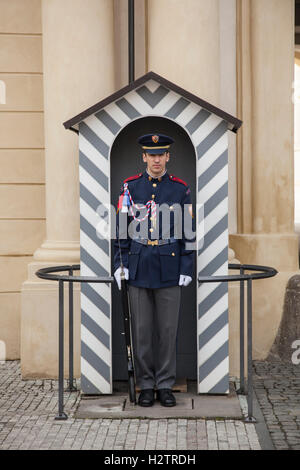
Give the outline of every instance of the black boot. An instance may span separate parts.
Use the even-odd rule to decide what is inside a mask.
[[[160,402],[162,406],[169,407],[175,406],[176,404],[176,400],[172,392],[172,389],[160,389],[158,390],[157,391],[157,397]]]
[[[154,403],[154,390],[152,389],[144,389],[146,390],[141,390],[138,401],[138,405],[145,407],[149,407],[153,405]]]

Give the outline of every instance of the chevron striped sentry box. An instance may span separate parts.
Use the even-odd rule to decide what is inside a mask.
[[[197,157],[197,247],[197,272],[203,276],[228,274],[228,130],[236,132],[241,125],[241,121],[186,91],[153,72],[150,72],[129,85],[64,123],[65,128],[79,131],[80,215],[80,233],[81,275],[110,276],[111,252],[109,235],[104,239],[97,236],[96,228],[101,218],[97,212],[98,204],[110,204],[110,150],[119,132],[132,121],[147,116],[157,116],[172,120],[184,128],[190,137]],[[197,293],[198,385],[198,393],[225,394],[229,392],[228,335],[228,283],[208,283],[200,286]],[[112,393],[111,313],[112,309],[111,286],[107,284],[85,284],[81,285],[81,381],[83,393],[92,394]],[[108,235],[111,223],[109,214],[105,220]]]

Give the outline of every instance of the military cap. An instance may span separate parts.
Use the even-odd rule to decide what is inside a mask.
[[[147,134],[139,137],[138,142],[146,153],[153,154],[163,154],[164,152],[168,152],[171,145],[174,141],[171,137],[162,134],[156,133]]]

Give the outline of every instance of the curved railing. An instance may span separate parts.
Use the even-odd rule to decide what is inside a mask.
[[[243,264],[229,264],[227,268],[232,269],[240,270],[240,274],[236,275],[212,276],[198,276],[198,283],[217,282],[240,282],[240,388],[237,392],[241,394],[245,394],[244,351],[244,283],[247,282],[247,357],[248,361],[247,374],[247,393],[248,415],[245,422],[255,422],[253,415],[253,393],[252,370],[252,280],[262,279],[275,276],[277,273],[276,269],[266,266]],[[74,271],[80,270],[80,264],[40,268],[35,274],[40,278],[59,282],[59,389],[58,414],[54,419],[61,420],[67,419],[67,415],[64,413],[63,396],[64,370],[64,282],[69,282],[69,386],[67,390],[72,391],[77,391],[74,385],[73,368],[73,282],[100,283],[114,283],[114,277],[78,276],[73,275]],[[68,271],[69,275],[57,275],[63,271]],[[250,274],[245,274],[245,271],[260,271]]]
[[[49,267],[39,269],[35,274],[40,278],[59,282],[59,375],[59,389],[58,414],[55,419],[60,420],[68,419],[66,413],[64,413],[63,394],[64,372],[64,282],[69,282],[69,386],[67,390],[72,391],[76,391],[76,387],[74,386],[73,367],[73,282],[88,283],[114,283],[114,277],[79,276],[73,276],[73,271],[80,270],[80,264],[76,265],[69,265]],[[68,270],[69,275],[52,274]]]

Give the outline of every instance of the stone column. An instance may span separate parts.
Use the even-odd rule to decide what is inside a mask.
[[[114,6],[114,43],[115,51],[114,55],[115,59],[115,86],[117,90],[127,85],[129,80],[128,65],[128,1],[120,0],[113,0]],[[135,54],[135,80],[146,73],[146,14],[147,10],[146,6],[147,0],[135,0],[134,5],[134,16]]]
[[[208,2],[204,0],[190,0],[186,2],[179,0],[151,0],[148,4],[148,44],[147,69],[156,72],[198,96],[233,115],[237,115],[236,100],[236,6],[235,0],[215,0]],[[238,353],[239,331],[237,325],[239,310],[239,287],[235,282],[228,285],[229,301],[229,336],[230,374],[238,374]],[[236,232],[237,221],[236,214],[236,136],[228,131],[229,147],[229,233]],[[235,253],[231,246],[228,256],[229,263],[240,263],[235,257]]]
[[[254,329],[253,333],[254,359],[265,359],[275,338],[282,314],[285,288],[288,280],[298,269],[298,243],[294,228],[293,114],[292,89],[294,69],[294,0],[266,0],[262,2],[258,0],[237,0],[238,92],[238,116],[244,122],[238,137],[238,147],[237,164],[238,222],[237,233],[230,236],[231,245],[240,261],[244,263],[274,266],[280,272],[275,278],[254,282],[253,301]]]
[[[191,92],[233,115],[237,115],[236,100],[236,0],[215,0],[208,2],[204,0],[190,0],[186,2],[179,0],[152,0],[148,4],[148,40],[147,71],[153,70]],[[237,221],[236,216],[236,136],[229,131],[229,232],[236,232]],[[235,253],[231,249],[230,259],[234,260]]]
[[[44,94],[45,126],[46,216],[47,236],[42,246],[35,251],[33,262],[28,265],[28,279],[22,286],[21,351],[21,363],[23,377],[37,376],[52,377],[57,376],[58,306],[58,294],[57,283],[42,281],[35,276],[36,270],[45,266],[72,263],[79,263],[80,256],[79,233],[78,137],[73,133],[65,130],[62,123],[100,100],[114,91],[113,4],[112,0],[90,0],[86,2],[79,0],[42,0]],[[79,376],[80,318],[79,295],[80,285],[75,283],[75,310],[76,318],[75,333],[76,337],[75,348],[75,372]]]
[[[171,81],[217,106],[219,105],[220,82],[219,37],[219,0],[212,0],[208,2],[204,0],[191,0],[187,2],[180,0],[151,0],[148,4],[148,69],[160,74]]]

